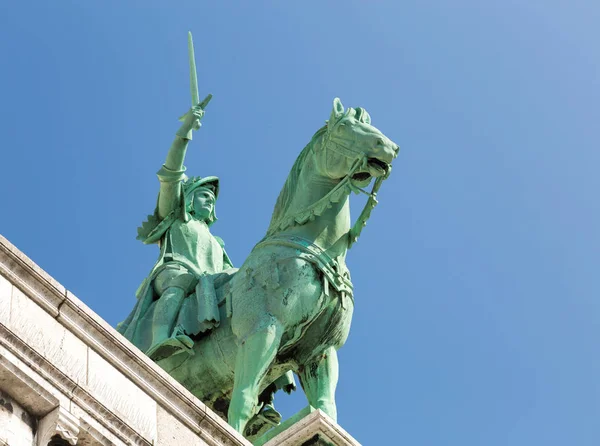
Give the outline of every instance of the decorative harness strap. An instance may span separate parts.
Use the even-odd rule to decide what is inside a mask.
[[[350,277],[349,271],[344,263],[337,260],[328,255],[322,248],[308,240],[297,236],[286,236],[283,235],[270,237],[258,243],[253,249],[270,245],[287,246],[295,249],[299,252],[294,257],[303,259],[315,264],[324,275],[324,293],[329,296],[329,284],[342,295],[348,295],[352,300],[353,292],[353,286]]]

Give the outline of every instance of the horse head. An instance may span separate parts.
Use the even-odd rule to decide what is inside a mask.
[[[334,203],[338,203],[337,212],[330,213],[329,217],[341,217],[338,222],[350,222],[339,212],[347,207],[346,198],[352,189],[356,191],[370,183],[373,178],[377,179],[372,194],[376,192],[380,182],[390,174],[392,161],[398,155],[399,147],[371,124],[370,115],[362,108],[349,108],[345,111],[340,99],[334,98],[332,114],[326,125],[317,131],[309,143],[297,158],[277,200],[267,235],[271,235],[294,226],[303,225],[319,216]],[[336,225],[342,232],[348,230]],[[299,234],[305,237],[310,238],[307,234]],[[356,239],[358,235],[354,234],[352,239]],[[322,178],[330,181],[323,182]],[[316,232],[321,232],[317,227]]]
[[[372,178],[385,177],[390,173],[392,160],[398,155],[399,147],[375,127],[371,125],[371,117],[364,108],[349,108],[345,110],[340,100],[335,97],[331,116],[326,125],[320,146],[315,148],[315,165],[321,175],[334,179],[341,179],[349,175],[353,183],[360,187],[368,185]]]

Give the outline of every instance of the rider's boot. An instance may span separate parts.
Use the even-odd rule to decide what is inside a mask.
[[[182,288],[176,287],[169,287],[163,293],[155,305],[152,327],[152,345],[145,353],[156,362],[182,351],[191,351],[194,343],[190,337],[177,330],[173,334],[173,325],[174,325],[185,296],[185,292]]]

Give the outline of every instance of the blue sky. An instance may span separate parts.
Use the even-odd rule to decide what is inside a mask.
[[[155,173],[163,162],[181,115],[189,106],[186,31],[194,33],[201,94],[214,94],[201,130],[195,134],[186,163],[191,175],[218,175],[223,183],[214,233],[222,236],[237,267],[267,228],[274,202],[297,154],[328,117],[336,95],[347,106],[363,106],[370,112],[374,124],[402,147],[392,175],[381,188],[380,203],[348,259],[357,295],[351,337],[340,352],[341,375],[337,398],[340,424],[365,445],[597,445],[600,438],[600,203],[597,196],[600,185],[600,110],[599,3],[590,1],[436,1],[257,2],[61,1],[4,2],[0,7],[0,134],[3,146],[0,232],[113,326],[133,307],[135,290],[157,258],[156,248],[135,240],[137,226],[153,211],[158,185]],[[302,393],[277,397],[277,405],[287,417],[306,405]],[[361,207],[354,199],[354,217]]]

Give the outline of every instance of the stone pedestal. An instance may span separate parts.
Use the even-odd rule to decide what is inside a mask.
[[[254,446],[360,446],[360,444],[321,410],[317,410],[309,406],[267,433],[254,442]]]
[[[143,445],[178,446],[182,445],[247,446],[251,444],[67,290],[0,235],[0,446],[95,445]],[[287,423],[268,439],[264,446],[315,444],[354,445],[358,444],[338,426],[319,411],[307,411],[303,417],[295,418],[296,424]],[[317,434],[330,443],[305,443]]]

